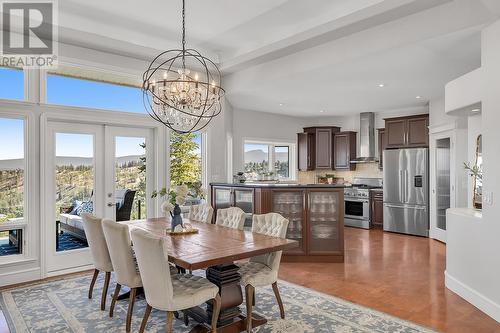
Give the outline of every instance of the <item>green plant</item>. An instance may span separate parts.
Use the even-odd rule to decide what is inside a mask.
[[[477,165],[471,165],[471,163],[469,162],[464,162],[463,165],[464,165],[464,169],[468,171],[469,175],[472,177],[476,177],[476,178],[481,180],[482,182],[483,176],[483,172],[481,168]]]

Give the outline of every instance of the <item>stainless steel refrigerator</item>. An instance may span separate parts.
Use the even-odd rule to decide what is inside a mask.
[[[428,148],[409,148],[407,149],[384,150],[383,155],[383,160],[384,176],[383,180],[384,218],[383,224],[384,230],[389,231],[414,235],[425,236],[429,236],[429,153]]]

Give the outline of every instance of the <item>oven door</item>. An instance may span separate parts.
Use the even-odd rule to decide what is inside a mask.
[[[360,199],[352,198],[345,198],[345,212],[344,217],[346,218],[364,220],[369,220],[369,201]]]

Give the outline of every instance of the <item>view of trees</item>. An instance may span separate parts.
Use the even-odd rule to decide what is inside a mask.
[[[24,182],[24,171],[21,169],[15,169],[11,170],[0,170],[0,223],[11,218],[23,217],[23,204]]]

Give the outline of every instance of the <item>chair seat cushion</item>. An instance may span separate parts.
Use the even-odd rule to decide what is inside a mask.
[[[248,262],[244,263],[239,263],[239,272],[241,276],[241,282],[240,282],[242,286],[251,285],[255,287],[266,286],[271,284],[277,281],[277,273],[267,266],[261,263],[255,262]]]
[[[180,274],[171,276],[173,289],[173,301],[176,309],[163,309],[170,311],[181,310],[200,305],[209,300],[215,298],[220,289],[217,286],[205,278],[189,274]]]
[[[83,220],[81,216],[68,214],[63,213],[65,214],[60,214],[60,222],[74,227],[79,229],[84,230],[83,224]]]

